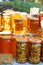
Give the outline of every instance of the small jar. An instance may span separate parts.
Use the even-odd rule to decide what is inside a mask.
[[[23,63],[27,62],[27,46],[28,40],[26,38],[20,37],[16,39],[16,61],[20,63]]]
[[[41,51],[41,43],[40,45],[41,41],[41,40],[37,38],[35,39],[36,38],[32,38],[30,39],[29,40],[30,44],[28,45],[30,46],[29,49],[29,62],[33,64],[36,64],[40,62],[40,57],[41,53],[40,55]]]

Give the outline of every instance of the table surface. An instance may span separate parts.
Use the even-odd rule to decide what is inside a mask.
[[[13,64],[0,64],[3,65],[43,65],[43,63],[40,62],[39,64],[31,64],[27,62],[22,64],[18,63],[15,61],[14,60]]]

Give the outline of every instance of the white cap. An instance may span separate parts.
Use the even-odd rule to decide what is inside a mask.
[[[11,32],[9,31],[2,31],[4,32],[0,32],[0,34],[11,34]]]

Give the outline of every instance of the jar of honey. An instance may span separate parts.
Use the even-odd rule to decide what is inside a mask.
[[[21,36],[21,37],[16,38],[16,61],[19,63],[23,63],[27,62],[27,45],[28,41],[27,38]]]
[[[4,54],[9,53],[7,54],[11,53],[11,47],[10,49],[11,45],[11,32],[7,32],[3,31],[1,35],[2,37],[2,53],[6,53]]]
[[[30,44],[28,45],[30,46],[29,49],[30,50],[29,53],[29,62],[33,64],[36,64],[40,62],[41,50],[41,40],[37,38],[30,38],[29,41]]]
[[[12,37],[11,32],[7,32],[3,31],[1,34],[1,39],[2,37],[1,42],[1,52],[0,57],[1,63],[7,64],[5,63],[12,64],[13,62],[13,52],[12,47],[13,49]]]
[[[23,30],[23,19],[15,19],[17,18],[14,19],[15,25],[14,29],[15,27],[15,34],[22,34]]]
[[[39,29],[39,19],[35,17],[31,17],[33,16],[29,17],[28,16],[27,27],[28,32],[32,33],[33,34],[37,34],[37,33]]]
[[[12,27],[11,29],[12,26],[11,25],[11,17],[9,13],[3,13],[3,31],[11,31]]]
[[[22,21],[22,15],[21,17],[20,12],[16,12],[18,11],[14,12],[11,14],[11,19],[12,23],[11,21],[12,25],[12,32],[15,34],[20,34],[22,30],[20,31],[21,30],[16,30],[17,28],[16,27],[20,28],[22,27],[18,27],[21,26],[23,24],[21,22],[21,25],[19,23],[21,21]],[[19,24],[19,26],[16,26],[18,25]]]

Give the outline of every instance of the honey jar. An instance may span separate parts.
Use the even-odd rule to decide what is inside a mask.
[[[22,34],[23,30],[23,19],[14,19],[15,25],[15,34]]]
[[[1,34],[1,49],[0,53],[1,51],[0,58],[0,63],[7,64],[12,64],[14,59],[13,56],[13,51],[12,47],[13,49],[12,39],[11,32],[7,32],[3,31]]]
[[[22,27],[18,27],[22,25],[23,26],[22,23],[21,23],[22,22],[22,16],[20,15],[20,12],[18,12],[16,11],[16,12],[13,12],[13,14],[11,14],[11,20],[12,22],[11,23],[12,23],[12,31],[14,34],[20,34],[22,30],[21,29]],[[20,28],[18,31],[16,27]],[[20,25],[18,26],[18,25]],[[21,21],[21,22],[20,21]]]
[[[9,13],[3,13],[3,31],[11,31],[11,26],[12,28],[11,23],[11,18]]]
[[[33,16],[29,17],[28,16],[27,27],[28,32],[32,33],[33,34],[37,34],[37,33],[39,29],[39,19],[35,17],[31,17]]]

